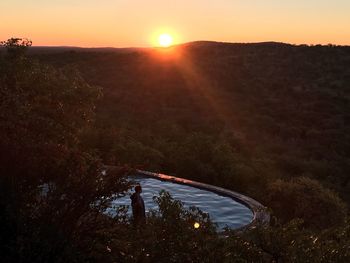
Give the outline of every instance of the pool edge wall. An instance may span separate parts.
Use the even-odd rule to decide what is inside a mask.
[[[259,225],[268,225],[270,221],[270,215],[267,210],[267,208],[260,203],[253,199],[249,197],[233,191],[223,188],[203,183],[182,178],[167,175],[163,174],[150,172],[141,170],[136,170],[137,174],[141,175],[155,178],[160,180],[174,182],[180,184],[187,185],[202,189],[211,191],[221,195],[229,197],[242,204],[249,208],[253,212],[253,217],[252,221],[248,224],[235,230],[244,230]]]

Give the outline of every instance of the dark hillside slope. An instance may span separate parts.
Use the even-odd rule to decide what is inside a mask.
[[[181,45],[167,50],[157,49],[134,50],[130,52],[106,51],[83,52],[79,51],[34,55],[41,60],[57,66],[75,65],[89,83],[103,87],[104,95],[98,107],[96,127],[85,134],[87,146],[99,149],[107,163],[124,163],[141,166],[145,169],[165,172],[221,185],[257,196],[266,185],[277,178],[287,179],[300,176],[306,176],[320,181],[326,186],[337,190],[346,200],[350,200],[350,47],[330,46],[296,46],[271,42],[256,44],[233,44],[209,42],[197,42]]]

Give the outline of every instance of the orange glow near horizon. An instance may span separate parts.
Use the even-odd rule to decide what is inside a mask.
[[[193,41],[202,40],[226,42],[257,42],[272,41],[296,44],[329,44],[350,45],[350,0],[311,0],[307,1],[297,0],[287,0],[283,1],[269,0],[262,1],[252,0],[239,1],[219,0],[215,1],[207,0],[196,0],[190,1],[180,0],[169,2],[157,0],[142,1],[108,0],[103,1],[93,0],[52,0],[48,1],[40,0],[0,0],[0,40],[5,40],[12,37],[19,37],[32,39],[34,45],[47,46],[116,47],[152,47],[159,46],[158,37],[165,32],[173,38],[173,45]]]

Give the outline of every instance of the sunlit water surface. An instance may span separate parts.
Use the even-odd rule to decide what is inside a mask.
[[[143,190],[142,195],[145,203],[146,213],[151,209],[157,209],[157,205],[153,200],[153,196],[158,196],[160,191],[164,190],[170,193],[174,199],[182,201],[187,208],[191,206],[196,206],[204,212],[208,213],[213,222],[217,224],[219,229],[222,229],[226,226],[234,229],[239,228],[248,224],[252,221],[253,215],[250,209],[229,197],[223,196],[213,192],[186,185],[179,184],[167,181],[163,181],[156,179],[147,177],[133,176],[132,180],[141,185]],[[128,213],[131,214],[130,202],[130,196],[132,192],[128,192],[126,196],[118,198],[113,202],[112,206],[125,205],[129,205]],[[110,208],[107,213],[113,213],[114,209]]]

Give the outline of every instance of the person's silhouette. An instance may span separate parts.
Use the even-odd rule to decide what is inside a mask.
[[[138,225],[139,224],[144,223],[146,218],[145,211],[145,207],[143,198],[141,197],[142,187],[139,185],[138,184],[135,188],[135,193],[134,193],[130,196],[132,209],[134,223]]]

